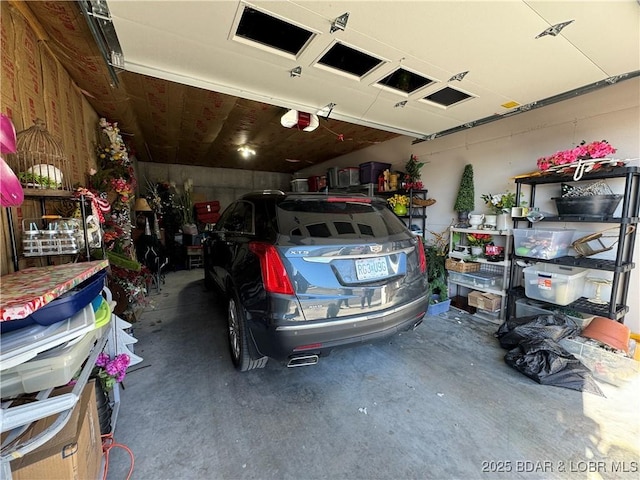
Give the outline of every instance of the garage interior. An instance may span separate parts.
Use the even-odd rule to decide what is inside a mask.
[[[606,139],[630,167],[640,165],[640,7],[636,1],[574,3],[524,2],[247,2],[30,2],[2,1],[2,113],[10,117],[19,133],[43,118],[50,133],[66,147],[72,183],[85,184],[89,172],[98,166],[99,121],[116,122],[134,160],[139,198],[155,183],[191,185],[194,202],[218,201],[223,208],[244,193],[264,189],[290,190],[292,180],[325,175],[330,168],[358,167],[363,162],[386,162],[401,171],[411,154],[423,161],[422,180],[435,204],[428,208],[424,238],[429,241],[455,223],[454,201],[464,166],[475,165],[475,211],[486,212],[480,194],[515,190],[514,177],[537,171],[536,159],[581,143]],[[604,396],[537,384],[508,366],[495,335],[498,326],[454,307],[444,314],[429,316],[417,329],[384,342],[337,351],[313,367],[288,369],[274,363],[249,374],[238,374],[228,359],[224,305],[203,286],[202,269],[184,264],[171,268],[147,295],[149,306],[136,311],[132,331],[138,341],[130,348],[144,360],[130,368],[121,387],[115,441],[130,448],[136,458],[132,478],[478,478],[499,475],[510,478],[635,478],[640,457],[639,379],[621,386],[598,382]],[[309,32],[300,51],[284,54],[247,38],[243,15],[285,23]],[[12,254],[9,223],[45,213],[37,195],[27,195],[20,209],[2,209],[1,275],[47,264]],[[355,62],[379,61],[358,76],[322,64],[336,44],[366,55]],[[639,249],[633,250],[626,324],[634,332],[640,332]],[[290,109],[317,115],[319,126],[311,132],[282,126],[282,118]],[[109,450],[108,479],[126,478],[131,459],[122,448]],[[542,198],[541,211],[555,208],[550,198]],[[588,284],[585,296],[595,296],[595,286]],[[598,228],[582,224],[578,230],[592,232]],[[256,152],[243,157],[242,146]],[[409,86],[397,82],[408,76]]]
[[[598,382],[605,396],[537,384],[505,364],[504,351],[494,336],[497,326],[456,310],[428,318],[415,330],[399,335],[388,341],[335,351],[314,366],[288,369],[271,361],[264,369],[238,375],[227,355],[225,307],[203,288],[201,273],[196,269],[171,273],[172,280],[156,298],[156,308],[145,312],[134,330],[137,340],[134,351],[145,360],[132,368],[127,375],[114,439],[132,449],[135,457],[134,478],[275,478],[442,478],[592,478],[595,469],[603,478],[627,478],[637,466],[639,430],[636,381],[623,388]],[[125,478],[131,459],[123,449],[111,449],[108,479]]]

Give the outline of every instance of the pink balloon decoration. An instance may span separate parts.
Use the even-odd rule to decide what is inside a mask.
[[[16,153],[16,135],[15,128],[11,120],[4,114],[0,114],[0,153]]]

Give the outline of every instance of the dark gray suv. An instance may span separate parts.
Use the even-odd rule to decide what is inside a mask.
[[[269,358],[283,361],[289,366],[312,365],[334,348],[363,343],[387,337],[420,324],[428,306],[426,263],[422,239],[412,234],[381,198],[353,195],[285,193],[276,190],[247,194],[231,204],[223,213],[214,230],[204,242],[204,273],[206,287],[213,287],[228,300],[228,331],[231,356],[235,367],[242,371],[263,367]]]

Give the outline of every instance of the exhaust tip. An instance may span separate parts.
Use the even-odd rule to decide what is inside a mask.
[[[288,362],[287,367],[291,368],[296,367],[313,365],[317,364],[319,359],[318,355],[305,355],[303,356],[299,356],[291,358]]]

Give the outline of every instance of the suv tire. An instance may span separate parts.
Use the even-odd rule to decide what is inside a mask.
[[[232,361],[237,370],[243,372],[264,367],[268,361],[268,357],[262,357],[256,360],[252,357],[250,350],[250,345],[247,334],[245,321],[241,306],[237,300],[237,296],[231,296],[228,303],[228,336],[230,353]]]

